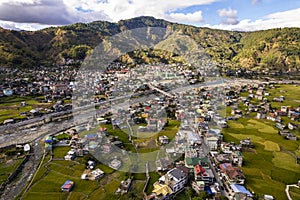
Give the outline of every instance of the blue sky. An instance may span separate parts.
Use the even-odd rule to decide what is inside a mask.
[[[27,30],[35,30],[51,26],[57,26],[70,24],[78,22],[90,22],[98,20],[104,20],[114,22],[125,19],[141,16],[151,16],[174,22],[189,24],[201,27],[206,27],[230,30],[234,30],[249,31],[282,27],[300,27],[300,0],[0,0],[0,26],[5,28],[18,30],[22,29]]]

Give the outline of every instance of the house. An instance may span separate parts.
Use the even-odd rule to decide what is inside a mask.
[[[231,112],[232,115],[237,115],[241,116],[242,115],[242,111],[237,109],[233,109]]]
[[[8,119],[4,120],[3,124],[5,125],[14,123],[14,119]]]
[[[66,180],[64,184],[61,186],[61,190],[66,192],[70,192],[74,186],[74,182],[69,180]]]
[[[192,184],[192,188],[197,192],[195,193],[199,194],[204,191],[205,186],[205,182],[203,181],[193,181]]]
[[[238,166],[241,167],[243,163],[243,157],[241,152],[239,151],[235,151],[231,153],[231,159],[233,164]]]
[[[104,172],[98,168],[94,170],[89,169],[85,170],[81,176],[81,179],[86,180],[96,180],[101,178],[104,174]]]
[[[267,115],[267,119],[272,121],[276,121],[276,114],[274,113],[270,113]]]
[[[224,120],[220,120],[217,122],[217,126],[221,128],[227,128],[228,126],[226,121]]]
[[[173,168],[173,169],[169,171],[163,176],[159,178],[159,182],[162,184],[164,184],[170,187],[173,193],[175,193],[183,189],[185,185],[187,182],[187,178],[188,178],[184,172],[177,168]]]
[[[300,117],[300,113],[299,112],[291,111],[290,110],[289,114],[288,114],[292,121],[293,119],[294,121],[299,119]]]
[[[200,145],[201,143],[201,139],[199,135],[199,134],[191,132],[192,131],[188,131],[186,135],[187,137],[188,144],[192,146],[193,145]]]
[[[288,128],[291,130],[297,129],[299,127],[297,125],[290,122],[288,125]]]
[[[278,110],[275,112],[276,116],[287,116],[287,112],[281,111],[282,110]]]
[[[283,112],[288,112],[288,107],[286,106],[281,106],[281,109],[279,109]]]
[[[234,192],[234,196],[241,196],[242,194],[245,198],[242,199],[247,199],[247,197],[251,197],[250,198],[253,196],[251,192],[244,187],[243,185],[235,184],[231,184],[230,187],[233,192]]]
[[[121,166],[122,162],[119,160],[115,158],[116,159],[114,159],[109,163],[109,167],[114,168],[112,169],[118,170]]]
[[[153,184],[153,188],[154,188],[151,195],[150,195],[146,198],[150,200],[155,199],[168,199],[168,197],[170,197],[173,193],[172,189],[167,185],[166,184],[162,184],[158,182],[156,182]]]
[[[257,90],[256,95],[261,96],[265,95],[264,94],[264,90],[260,88],[260,89]]]
[[[223,173],[225,175],[225,179],[228,183],[233,184],[239,184],[243,185],[245,182],[245,177],[242,172],[238,167],[233,167],[231,163],[224,163],[219,165],[220,169]]]
[[[163,158],[160,158],[160,159],[156,161],[156,167],[157,171],[165,171],[169,169],[172,164],[172,160]]]
[[[264,112],[257,112],[257,114],[256,118],[259,119],[265,119],[266,117],[266,113]]]
[[[246,138],[248,139],[242,140],[241,139],[240,143],[242,147],[246,147],[253,148],[254,145],[253,144],[250,139],[251,138]]]
[[[211,185],[214,181],[214,177],[213,173],[211,169],[205,169],[201,166],[197,164],[197,165],[194,166],[194,173],[195,181],[204,181],[205,185],[207,186]]]
[[[211,150],[217,150],[219,141],[219,138],[217,137],[206,137],[205,136],[204,141],[208,147],[210,151]]]
[[[277,122],[276,125],[277,128],[281,130],[285,129],[286,125],[282,123]]]
[[[272,195],[268,195],[266,193],[263,197],[264,200],[274,200],[275,199]]]
[[[159,141],[162,145],[170,143],[169,142],[169,138],[167,136],[163,135],[162,137],[161,135],[158,139]]]
[[[72,150],[68,151],[67,155],[65,156],[64,157],[65,160],[74,160],[76,156],[76,153],[74,149],[70,149]]]
[[[95,162],[91,160],[90,159],[87,163],[87,168],[92,169],[94,169],[95,165]]]
[[[132,179],[127,178],[129,179],[121,181],[121,183],[119,189],[122,195],[123,194],[129,193],[127,192],[130,190],[132,183]]]
[[[102,149],[103,153],[110,153],[112,149],[112,147],[110,143],[105,143],[107,144],[102,145]]]

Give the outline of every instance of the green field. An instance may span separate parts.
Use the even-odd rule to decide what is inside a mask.
[[[300,188],[292,187],[290,189],[290,194],[291,198],[297,200],[295,199],[300,199]]]
[[[224,137],[225,141],[230,142],[232,141],[238,144],[240,140],[250,138],[254,145],[255,152],[243,152],[244,163],[242,169],[246,177],[246,185],[248,189],[260,195],[267,194],[271,194],[277,199],[287,199],[287,198],[284,192],[286,184],[295,184],[300,178],[300,165],[296,164],[296,155],[299,155],[299,149],[300,141],[291,141],[285,140],[280,136],[275,128],[275,123],[265,120],[240,118],[236,121],[228,121],[229,128],[223,129]]]
[[[6,181],[9,176],[13,173],[22,162],[23,160],[23,158],[16,159],[12,158],[11,158],[4,161],[4,160],[0,162],[0,184],[1,184]]]
[[[269,92],[270,92],[270,96],[268,98],[271,102],[272,107],[279,108],[284,105],[287,106],[296,107],[300,106],[300,98],[299,100],[300,94],[300,86],[296,85],[279,85],[275,87],[277,88],[271,89],[266,90]],[[284,95],[285,99],[282,103],[278,102],[272,102],[272,99],[275,97],[279,97]]]
[[[18,96],[9,96],[5,97],[1,97],[0,100],[0,123],[3,123],[5,119],[10,119],[12,118],[16,120],[19,119],[23,119],[26,117],[19,115],[23,112],[27,112],[31,110],[32,109],[39,107],[39,108],[43,107],[43,108],[52,106],[51,105],[51,103],[39,103],[36,99],[35,101],[35,97],[25,96],[24,97]],[[22,101],[26,102],[26,106],[22,107],[21,104]]]
[[[31,187],[28,192],[24,195],[24,199],[41,199],[47,197],[47,199],[71,199],[69,200],[78,199],[123,199],[136,198],[140,199],[143,195],[142,192],[145,182],[145,174],[128,174],[124,172],[116,171],[103,164],[97,164],[96,168],[99,168],[105,172],[105,175],[100,180],[94,181],[81,180],[80,178],[85,168],[85,162],[90,158],[86,157],[76,158],[75,161],[55,160],[55,158],[60,159],[69,149],[69,147],[54,147],[53,152],[54,160],[48,162],[50,158],[50,155],[46,156],[41,168],[39,169]],[[125,195],[114,194],[119,186],[121,181],[130,176],[134,178],[132,187],[132,191]],[[71,180],[75,182],[75,185],[71,192],[67,193],[60,190],[60,188],[65,181],[66,180]]]

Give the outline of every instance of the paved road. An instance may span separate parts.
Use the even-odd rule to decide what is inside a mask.
[[[222,180],[221,180],[219,175],[216,171],[214,166],[213,166],[211,161],[211,157],[209,153],[210,152],[208,147],[204,142],[203,140],[202,142],[202,148],[205,155],[207,155],[208,158],[208,162],[209,166],[213,173],[217,183],[219,184],[220,191],[222,195],[228,197],[228,195],[225,190],[222,190],[221,187],[225,188],[225,187]]]

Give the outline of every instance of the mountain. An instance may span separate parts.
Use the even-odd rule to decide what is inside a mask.
[[[300,66],[300,28],[291,28],[275,29],[252,32],[245,32],[218,30],[174,23],[151,17],[139,17],[127,20],[122,20],[117,23],[112,23],[104,21],[97,21],[85,24],[81,23],[65,26],[45,29],[37,31],[13,31],[0,28],[0,65],[4,66],[25,67],[30,67],[36,65],[42,65],[63,64],[69,59],[83,60],[103,39],[121,32],[127,30],[144,27],[161,27],[176,31],[189,36],[204,48],[205,52],[211,56],[220,66],[231,68],[263,69],[266,70],[278,69],[285,70],[294,70]],[[161,61],[169,63],[176,62],[173,55],[167,52],[162,52],[151,49],[132,52],[122,56],[120,60],[124,62],[142,62]]]

